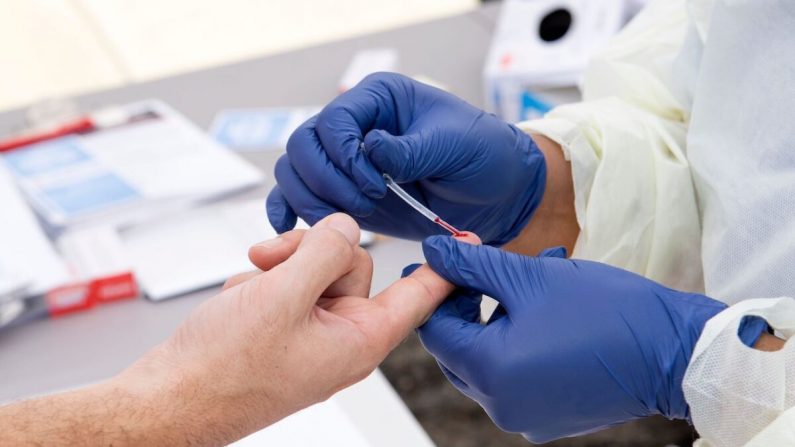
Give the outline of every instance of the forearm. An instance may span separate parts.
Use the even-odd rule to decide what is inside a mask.
[[[165,444],[181,444],[173,434],[152,423],[158,420],[150,415],[158,410],[156,405],[133,393],[111,379],[109,382],[70,392],[25,401],[0,408],[0,422],[6,429],[3,436],[11,445],[128,445],[152,443]]]
[[[15,446],[36,445],[224,445],[253,430],[239,422],[245,418],[222,416],[226,412],[237,411],[229,400],[205,393],[194,378],[161,364],[150,353],[128,370],[105,382],[77,390],[15,403],[0,408],[0,424],[3,428],[3,441]],[[230,420],[237,422],[240,426],[229,425]]]
[[[779,338],[769,334],[763,332],[755,344],[754,348],[761,351],[772,352],[777,351],[783,348],[785,340]]]
[[[570,164],[564,157],[560,145],[541,135],[536,134],[531,136],[544,155],[547,171],[545,190],[543,198],[538,208],[526,226],[518,236],[507,244],[503,248],[509,251],[535,257],[543,249],[555,246],[564,246],[571,255],[580,230],[576,217],[574,205],[574,191]]]

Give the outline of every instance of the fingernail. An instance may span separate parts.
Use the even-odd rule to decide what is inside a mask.
[[[269,250],[275,249],[284,244],[285,241],[280,237],[268,240],[257,243],[254,247]]]
[[[330,228],[338,231],[343,234],[351,245],[358,245],[359,242],[360,232],[358,225],[353,218],[345,214],[340,213],[336,213],[328,216],[316,224],[316,227]]]

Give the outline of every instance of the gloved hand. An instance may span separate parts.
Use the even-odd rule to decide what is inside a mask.
[[[382,174],[387,173],[411,194],[453,225],[477,233],[485,243],[501,245],[515,237],[527,223],[540,201],[545,188],[546,167],[543,155],[529,136],[520,130],[448,93],[398,74],[379,73],[369,76],[354,88],[341,95],[293,133],[287,145],[287,154],[276,163],[275,176],[278,184],[268,196],[267,211],[271,223],[279,233],[292,229],[298,214],[311,224],[339,210],[351,214],[363,228],[399,237],[418,240],[444,231],[409,207],[386,188]]]
[[[466,290],[453,294],[418,331],[423,344],[437,360],[449,380],[462,392],[479,403],[502,430],[521,433],[532,442],[541,443],[563,437],[588,433],[637,418],[657,414],[672,418],[690,418],[681,385],[692,351],[706,321],[727,306],[703,295],[675,291],[635,274],[595,262],[565,259],[565,249],[546,250],[539,258],[526,257],[485,246],[468,246],[448,237],[434,236],[424,241],[423,248],[429,266],[441,276]],[[479,323],[480,291],[500,301],[501,307],[485,326]],[[767,326],[763,321],[746,324],[740,335],[746,343],[754,341]]]

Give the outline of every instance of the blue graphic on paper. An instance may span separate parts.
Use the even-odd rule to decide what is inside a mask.
[[[75,183],[42,190],[43,197],[65,214],[69,216],[92,211],[140,197],[137,191],[116,175],[108,173],[81,180]]]
[[[283,144],[283,136],[287,130],[292,111],[288,110],[258,111],[225,111],[220,114],[214,127],[213,136],[217,141],[229,148],[247,150],[269,148]]]
[[[13,172],[22,177],[27,177],[54,171],[80,163],[90,161],[91,157],[81,148],[76,138],[72,137],[68,137],[60,139],[42,143],[25,148],[15,150],[5,154],[4,158]]]

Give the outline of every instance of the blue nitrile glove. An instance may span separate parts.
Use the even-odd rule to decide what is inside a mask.
[[[527,223],[540,201],[545,187],[546,167],[543,155],[530,137],[520,130],[448,93],[398,74],[378,73],[367,77],[355,87],[337,98],[292,134],[287,146],[287,154],[276,163],[275,176],[278,184],[268,197],[267,208],[271,224],[280,232],[291,229],[296,221],[296,214],[312,224],[327,215],[339,211],[352,214],[363,228],[399,237],[418,240],[444,231],[410,208],[387,189],[381,174],[385,172],[416,198],[454,226],[477,233],[485,243],[500,245],[515,237]]]
[[[689,419],[689,409],[680,386],[694,347],[707,320],[727,306],[703,295],[675,291],[635,274],[600,263],[565,259],[565,249],[546,250],[539,258],[520,256],[493,247],[467,245],[449,237],[435,236],[424,241],[424,253],[430,267],[447,280],[465,289],[453,294],[418,331],[423,344],[437,360],[450,381],[462,392],[479,403],[502,430],[521,433],[531,442],[546,442],[554,439],[588,433],[637,418],[658,414],[673,419]],[[485,326],[478,323],[480,292],[499,300],[501,307]],[[749,323],[740,335],[743,340],[755,339],[767,325]]]

